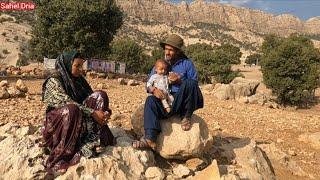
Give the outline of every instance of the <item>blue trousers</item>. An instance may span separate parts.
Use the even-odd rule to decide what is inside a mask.
[[[191,117],[194,111],[198,109],[203,108],[204,103],[202,94],[199,88],[197,81],[190,79],[186,79],[188,80],[183,81],[180,87],[178,92],[174,94],[174,99],[170,114],[166,113],[160,99],[154,96],[148,96],[145,103],[144,112],[144,120],[145,138],[151,140],[155,142],[157,138],[157,135],[161,132],[160,121],[162,119],[170,117],[170,116],[178,114],[182,118],[187,117]]]

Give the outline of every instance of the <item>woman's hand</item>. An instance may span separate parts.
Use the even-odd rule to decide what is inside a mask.
[[[99,110],[95,110],[92,114],[93,119],[101,125],[106,125],[108,123],[108,119],[110,119],[110,113],[106,111],[106,112]]]

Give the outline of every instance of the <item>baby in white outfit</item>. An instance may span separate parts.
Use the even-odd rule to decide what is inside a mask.
[[[147,83],[147,87],[148,89],[151,85],[152,86],[158,89],[162,90],[165,96],[162,100],[163,107],[165,108],[166,112],[170,112],[171,110],[172,103],[174,99],[174,97],[170,94],[169,87],[169,82],[167,74],[167,69],[168,65],[164,60],[160,59],[158,60],[157,60],[155,64],[155,68],[156,74],[152,75],[148,81]]]

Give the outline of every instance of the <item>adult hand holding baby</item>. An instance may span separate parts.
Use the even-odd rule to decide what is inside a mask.
[[[172,84],[178,84],[182,81],[180,81],[181,76],[177,73],[173,72],[169,72],[168,79],[169,79],[169,83]]]

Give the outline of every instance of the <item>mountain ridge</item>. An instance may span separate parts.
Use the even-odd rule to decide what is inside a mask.
[[[161,0],[115,0],[127,15],[150,20],[150,19],[165,23],[172,26],[200,22],[204,23],[217,24],[236,30],[249,30],[257,33],[266,34],[276,34],[282,36],[286,36],[292,33],[313,34],[320,34],[320,18],[314,17],[304,21],[290,14],[273,15],[259,10],[241,7],[236,7],[215,2],[207,2],[203,0],[197,0],[190,3],[183,1],[177,4]]]

